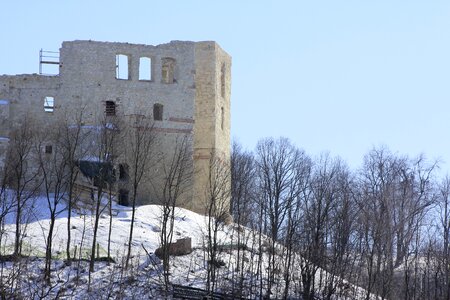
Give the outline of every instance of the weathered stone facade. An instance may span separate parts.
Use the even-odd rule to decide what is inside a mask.
[[[57,120],[60,113],[84,109],[83,123],[87,126],[96,125],[103,114],[115,114],[123,116],[132,116],[138,113],[152,115],[155,120],[155,130],[160,137],[161,142],[159,146],[161,151],[171,151],[178,137],[189,135],[191,141],[193,176],[191,187],[181,206],[204,214],[205,190],[211,154],[214,153],[229,162],[230,150],[230,119],[231,57],[214,42],[192,42],[176,41],[156,46],[135,44],[87,41],[72,41],[63,43],[59,53],[59,74],[50,76],[37,74],[25,75],[0,75],[0,170],[4,163],[10,130],[30,115],[41,123],[50,125]],[[145,188],[141,191],[139,200],[140,204],[153,202],[152,195]]]

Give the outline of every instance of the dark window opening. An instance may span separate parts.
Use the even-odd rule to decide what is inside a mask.
[[[119,164],[119,179],[122,180],[126,180],[128,179],[128,175],[129,171],[128,165],[124,164]]]
[[[225,108],[221,107],[221,128],[223,131],[224,127],[224,109]]]
[[[162,82],[168,84],[170,84],[176,82],[175,77],[174,79],[175,65],[175,59],[171,58],[163,58],[162,61]]]
[[[154,104],[153,110],[153,114],[154,120],[161,121],[162,121],[163,117],[163,105],[161,104]]]
[[[47,154],[51,154],[52,152],[52,145],[46,145],[45,148],[45,153]]]
[[[116,105],[114,101],[106,101],[105,108],[105,112],[106,116],[115,116],[116,114]]]
[[[128,198],[129,192],[129,191],[124,189],[120,189],[119,192],[118,199],[119,205],[128,206],[129,204]]]

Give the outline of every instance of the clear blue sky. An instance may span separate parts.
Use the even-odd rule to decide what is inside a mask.
[[[450,1],[401,0],[353,1],[192,1],[184,0],[162,1],[82,1],[78,0],[38,1],[9,0],[0,2],[0,74],[38,73],[38,49],[58,50],[62,41],[78,39],[153,44],[165,43],[171,40],[215,40],[233,57],[232,78],[232,135],[249,149],[253,149],[258,139],[267,136],[285,136],[314,156],[326,151],[347,161],[352,168],[360,167],[364,155],[374,146],[385,145],[395,152],[412,156],[423,153],[430,159],[440,158],[446,162],[441,165],[446,174],[450,167]]]

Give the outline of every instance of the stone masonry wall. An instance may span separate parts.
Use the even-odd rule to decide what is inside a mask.
[[[49,126],[65,116],[83,112],[83,125],[88,128],[104,121],[107,103],[114,102],[116,115],[129,119],[139,114],[153,119],[155,104],[162,105],[162,119],[154,121],[155,131],[158,136],[158,152],[170,156],[175,148],[175,144],[184,137],[188,138],[193,157],[191,167],[195,169],[192,184],[182,200],[182,206],[204,214],[205,188],[210,153],[218,153],[228,162],[230,153],[230,123],[231,57],[214,42],[190,42],[176,41],[156,46],[136,44],[86,41],[63,42],[60,52],[60,74],[55,76],[33,75],[0,76],[0,169],[4,160],[10,129],[27,119],[37,119],[42,126]],[[156,203],[159,196],[147,181],[141,185],[139,203]],[[140,80],[140,61],[143,57],[151,59],[151,78]],[[128,69],[128,78],[116,79],[117,58],[119,54],[124,55],[127,65],[120,61],[119,70]],[[163,182],[160,166],[155,165],[148,170],[155,182]],[[44,111],[44,100],[46,96],[54,97],[54,107],[52,112]]]
[[[97,124],[104,117],[106,101],[113,101],[117,104],[116,111],[118,116],[143,115],[152,118],[154,104],[163,104],[163,117],[161,121],[155,121],[155,130],[158,134],[158,150],[154,151],[156,155],[163,153],[168,157],[172,156],[175,143],[186,135],[192,135],[194,120],[194,108],[195,88],[194,81],[195,67],[193,54],[194,50],[194,42],[172,42],[168,44],[155,46],[143,45],[134,45],[123,43],[112,43],[85,41],[76,41],[72,42],[64,42],[61,51],[61,77],[64,84],[64,93],[71,96],[64,101],[81,102],[87,113],[86,124]],[[159,187],[163,179],[162,168],[160,164],[148,169],[148,175],[152,177],[153,185],[142,183],[139,193],[138,203],[158,203],[161,196]],[[116,54],[123,54],[128,56],[129,79],[116,79]],[[175,62],[173,83],[164,83],[162,76],[162,61],[167,58],[172,58]],[[151,80],[139,80],[139,60],[142,56],[151,58]],[[183,204],[192,202],[192,192],[188,192],[184,195],[190,199],[182,199]]]
[[[212,159],[211,155],[215,155],[219,158],[223,160],[225,164],[229,164],[230,158],[230,107],[231,57],[226,54],[215,42],[203,42],[197,43],[196,52],[196,120],[194,128],[194,167],[195,171],[194,190],[195,206],[190,209],[205,213],[208,199],[207,198],[208,191],[210,166]]]
[[[32,124],[38,123],[44,128],[53,122],[54,115],[44,111],[44,100],[46,96],[50,96],[54,97],[59,94],[59,78],[56,76],[41,76],[34,74],[32,75],[0,76],[0,173],[4,165],[8,148],[11,129],[26,121]]]

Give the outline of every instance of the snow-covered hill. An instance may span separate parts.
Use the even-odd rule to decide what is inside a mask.
[[[153,254],[160,244],[160,223],[161,207],[156,205],[141,206],[137,208],[132,246],[131,266],[125,270],[124,265],[131,221],[131,208],[114,204],[112,211],[112,233],[110,243],[111,255],[115,263],[96,262],[95,270],[92,274],[91,289],[88,290],[88,260],[92,241],[94,217],[88,206],[79,207],[73,212],[71,220],[71,251],[73,257],[83,259],[74,261],[69,265],[65,263],[65,256],[67,236],[67,212],[63,206],[59,207],[61,211],[56,220],[53,244],[52,282],[50,286],[43,284],[43,276],[45,248],[49,225],[49,216],[46,198],[36,198],[25,214],[29,218],[22,223],[23,236],[22,253],[28,257],[14,261],[1,262],[2,282],[7,292],[21,294],[26,298],[48,298],[87,299],[125,298],[130,299],[140,297],[157,299],[162,297],[162,262]],[[255,275],[258,271],[257,264],[259,253],[256,246],[256,233],[233,224],[223,224],[218,233],[218,244],[221,245],[220,260],[223,264],[218,270],[216,290],[229,291],[242,278],[242,285],[250,288],[242,294],[250,298],[257,298],[260,284]],[[193,252],[188,255],[173,257],[171,261],[171,283],[204,288],[207,278],[207,266],[206,241],[208,218],[184,209],[177,209],[173,240],[190,236],[192,240]],[[15,212],[11,211],[5,219],[2,229],[0,254],[4,256],[12,252],[14,241],[15,224],[14,220]],[[98,241],[100,257],[107,257],[110,216],[106,207],[99,221]],[[344,282],[337,294],[340,298],[356,299],[364,291]],[[281,298],[283,291],[282,271],[280,270],[276,286],[273,293],[273,298]],[[301,297],[301,287],[293,281],[289,293],[293,299]],[[237,259],[236,236],[239,231],[245,250],[241,250]],[[263,254],[261,271],[266,269],[267,257]],[[239,268],[236,264],[238,258],[242,264]],[[332,276],[324,272],[318,272],[323,276]]]

